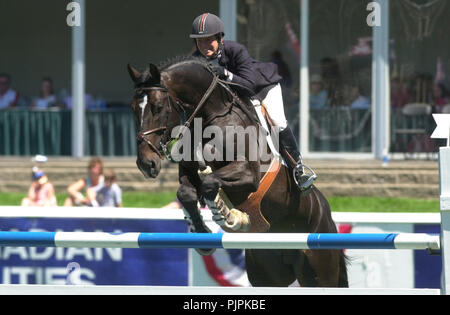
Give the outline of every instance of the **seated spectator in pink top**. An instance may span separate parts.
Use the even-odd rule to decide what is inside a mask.
[[[0,109],[11,108],[17,105],[19,99],[19,95],[16,91],[11,88],[11,78],[9,74],[5,73],[0,73]]]
[[[33,181],[28,191],[28,195],[21,201],[21,206],[57,206],[57,202],[53,185],[49,182],[48,178],[44,173],[36,167],[34,167],[32,177]]]

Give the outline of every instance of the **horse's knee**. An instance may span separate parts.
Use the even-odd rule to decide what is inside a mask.
[[[202,183],[201,191],[202,195],[205,199],[213,200],[216,196],[221,185],[220,186],[220,181],[212,175],[207,175],[209,176],[206,176]]]
[[[177,197],[179,201],[183,204],[188,203],[197,203],[197,193],[194,187],[192,187],[185,185],[181,185],[178,190],[177,193]]]

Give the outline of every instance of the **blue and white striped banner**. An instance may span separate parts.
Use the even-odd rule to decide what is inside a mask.
[[[227,233],[223,234],[213,233],[122,233],[118,234],[99,232],[22,232],[0,231],[0,246],[51,247],[76,247],[99,248],[204,248],[247,249],[385,249],[432,249],[436,250],[440,248],[440,239],[438,235],[419,233],[361,233],[357,234],[313,233],[309,234],[297,233]]]

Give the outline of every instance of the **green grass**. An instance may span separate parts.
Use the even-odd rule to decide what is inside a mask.
[[[371,197],[328,197],[332,211],[341,212],[439,212],[439,200],[430,200],[407,198],[393,198]],[[123,203],[124,207],[150,208],[158,208],[171,202],[175,198],[176,192],[156,193],[130,192],[123,192]],[[21,199],[27,195],[24,193],[0,193],[0,205],[20,205]],[[62,206],[67,195],[66,192],[62,194],[57,194],[58,205]]]
[[[410,198],[398,198],[376,197],[332,197],[328,198],[332,211],[341,212],[440,212],[439,200],[420,199]]]
[[[168,204],[169,203],[174,200],[176,196],[176,192],[154,193],[131,192],[123,193],[123,203],[124,207],[131,207],[154,208],[158,208]]]
[[[156,208],[161,207],[171,202],[176,196],[176,192],[154,193],[132,192],[124,192],[122,198],[124,207],[128,207],[131,208],[135,207],[150,208]],[[26,197],[26,193],[0,193],[0,205],[20,205],[22,198]],[[60,193],[56,195],[57,201],[59,206],[63,205],[65,200],[67,197],[67,193]]]

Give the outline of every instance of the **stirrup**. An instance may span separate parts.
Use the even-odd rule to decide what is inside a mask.
[[[296,184],[302,192],[307,190],[310,189],[317,177],[317,174],[308,166],[304,164],[300,163],[295,167],[293,169],[293,177]],[[310,175],[306,174],[305,172],[305,168],[309,171]],[[300,175],[300,181],[299,183],[298,175]]]

